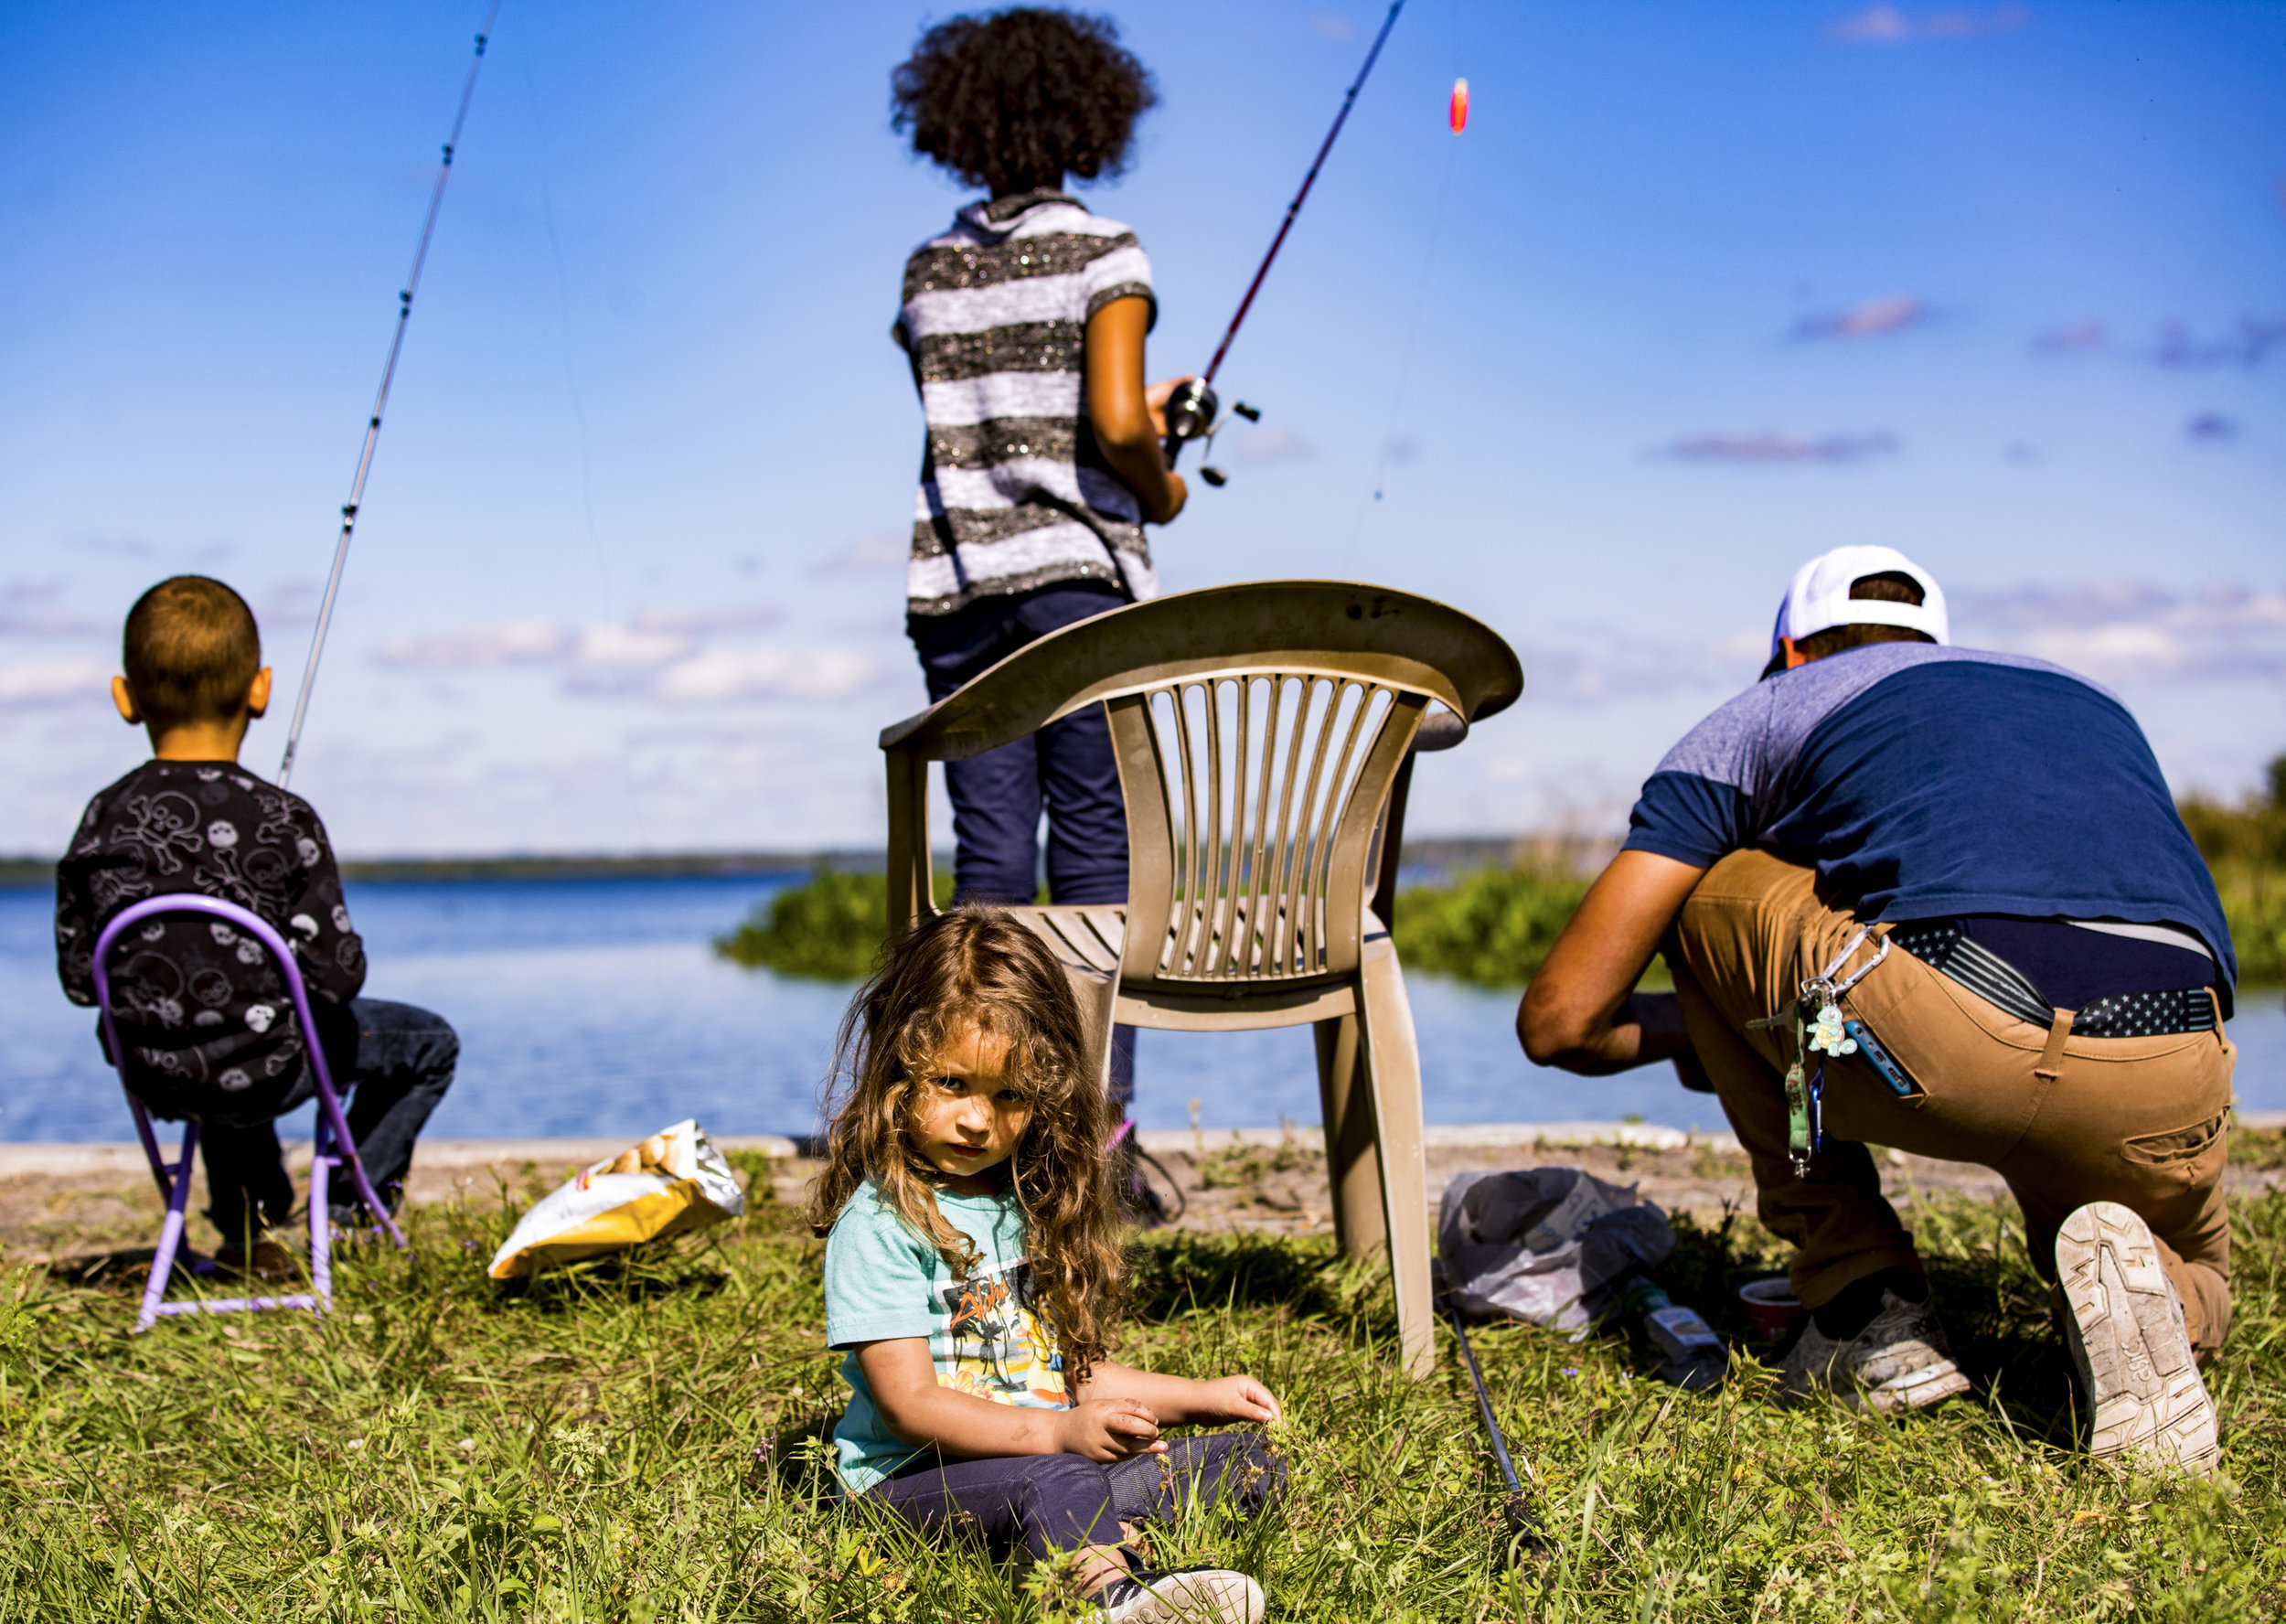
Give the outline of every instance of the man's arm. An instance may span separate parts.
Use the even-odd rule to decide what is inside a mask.
[[[1135,493],[1147,521],[1164,525],[1178,516],[1188,497],[1184,480],[1167,467],[1160,443],[1166,430],[1160,411],[1175,380],[1145,389],[1145,341],[1151,313],[1150,301],[1136,294],[1111,300],[1088,319],[1085,329],[1084,360],[1086,414],[1112,471]]]
[[[1520,1004],[1517,1032],[1532,1061],[1584,1074],[1605,1074],[1677,1057],[1689,1051],[1679,1002],[1672,994],[1642,994],[1632,990],[1704,869],[1645,851],[1624,850],[1605,869],[1559,936]]]

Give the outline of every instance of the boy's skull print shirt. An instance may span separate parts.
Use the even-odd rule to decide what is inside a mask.
[[[230,763],[150,761],[93,797],[58,871],[57,952],[63,989],[76,1004],[96,1003],[91,955],[101,928],[123,908],[155,895],[193,892],[237,903],[266,920],[288,941],[322,1026],[360,991],[366,971],[363,944],[350,924],[336,867],[322,823],[306,802]],[[153,918],[115,943],[108,969],[119,1038],[127,1050],[127,1080],[145,1104],[163,1116],[267,1116],[299,1084],[306,1064],[304,1042],[285,985],[263,946],[218,919],[187,914]]]

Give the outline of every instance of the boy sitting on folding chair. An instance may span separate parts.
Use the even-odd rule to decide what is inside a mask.
[[[338,1087],[352,1088],[347,1122],[373,1188],[393,1211],[401,1198],[417,1133],[452,1083],[459,1041],[443,1019],[413,1006],[359,998],[367,969],[325,829],[308,804],[236,764],[250,722],[264,713],[272,686],[251,610],[230,586],[201,576],[176,576],[146,591],[128,615],[113,698],[123,720],[148,730],[155,757],[92,798],[58,873],[57,948],[63,988],[75,1004],[97,1003],[91,953],[105,923],[126,907],[153,896],[192,892],[230,901],[261,916],[291,944],[315,1013],[318,1042]],[[215,1260],[225,1268],[276,1279],[293,1271],[293,1255],[267,1231],[287,1224],[294,1202],[273,1119],[315,1096],[316,1084],[285,987],[259,946],[213,920],[178,914],[151,920],[113,951],[109,971],[123,1080],[154,1116],[198,1122],[210,1203],[207,1214],[224,1239]],[[343,1230],[370,1220],[351,1183],[337,1185],[330,1217]]]

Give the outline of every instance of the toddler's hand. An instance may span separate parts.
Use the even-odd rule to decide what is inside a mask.
[[[1276,1425],[1283,1421],[1282,1406],[1266,1386],[1250,1375],[1239,1374],[1204,1383],[1206,1406],[1225,1419]]]
[[[1159,1428],[1154,1413],[1140,1401],[1122,1398],[1085,1399],[1065,1413],[1063,1429],[1063,1452],[1074,1453],[1106,1464],[1127,1458],[1142,1453],[1164,1453],[1168,1446],[1158,1440]]]

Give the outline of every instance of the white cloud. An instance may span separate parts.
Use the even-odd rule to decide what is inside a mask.
[[[782,612],[775,604],[753,604],[710,609],[646,609],[636,612],[630,624],[637,632],[699,634],[759,629],[774,624],[782,618]]]
[[[647,628],[639,623],[633,626],[608,625],[583,628],[573,641],[569,657],[576,667],[586,668],[608,667],[618,669],[642,668],[665,665],[691,654],[695,646],[691,637],[683,632]]]
[[[1799,339],[1855,340],[1897,334],[1928,322],[1934,315],[1927,302],[1916,296],[1899,294],[1867,299],[1841,311],[1804,318],[1796,324],[1792,335]]]
[[[1777,430],[1752,433],[1704,433],[1680,438],[1664,448],[1664,454],[1678,460],[1764,465],[1816,464],[1846,465],[1896,452],[1899,442],[1887,432],[1804,436]]]
[[[1536,702],[1571,708],[1588,708],[1617,701],[1661,697],[1695,689],[1743,689],[1759,673],[1767,652],[1768,636],[1746,629],[1700,644],[1670,643],[1585,627],[1583,639],[1526,645],[1517,649],[1525,677],[1527,697]]]
[[[1250,465],[1263,465],[1283,461],[1306,461],[1314,459],[1315,448],[1306,440],[1283,428],[1273,427],[1255,430],[1244,436],[1239,447],[1239,461]]]
[[[836,554],[816,565],[813,572],[821,575],[865,575],[903,570],[911,557],[911,536],[875,530],[858,535]]]
[[[63,588],[59,581],[16,579],[0,587],[0,635],[57,638],[92,635],[103,629],[66,609],[59,601]]]
[[[1910,16],[1887,4],[1878,4],[1831,24],[1825,31],[1827,38],[1843,43],[1896,46],[1921,39],[1957,40],[1984,37],[2010,33],[2030,25],[2030,11],[2021,5],[2004,5],[1989,13],[1952,8]]]
[[[65,705],[108,696],[108,683],[113,668],[108,662],[88,659],[37,659],[12,663],[0,668],[0,708],[17,709]]]
[[[461,670],[512,664],[541,664],[563,659],[574,647],[575,637],[551,619],[537,616],[512,619],[441,633],[390,639],[381,644],[373,656],[379,664],[393,668],[413,670]]]
[[[668,704],[714,704],[762,699],[836,700],[853,694],[879,678],[882,670],[875,660],[849,649],[712,649],[659,671],[646,685],[647,696]]]
[[[758,629],[778,621],[781,612],[773,604],[749,604],[695,609],[650,608],[638,611],[625,622],[570,628],[546,616],[523,617],[386,641],[374,652],[377,662],[390,668],[425,671],[469,670],[516,665],[567,665],[575,670],[640,669],[663,666],[695,654],[703,635]]]
[[[2035,656],[2106,680],[2286,678],[2286,590],[2217,584],[2193,593],[2175,593],[2145,583],[2111,582],[2063,590],[2032,587],[1997,593],[1969,592],[1952,594],[1953,618],[1971,634],[1963,639]]]

